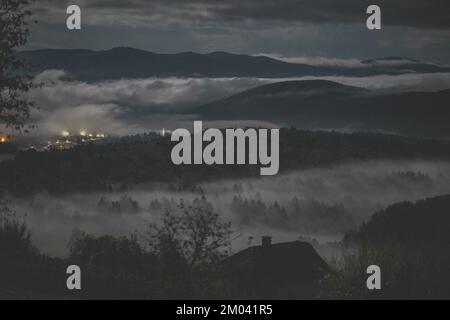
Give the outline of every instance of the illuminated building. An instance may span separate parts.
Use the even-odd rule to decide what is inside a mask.
[[[96,142],[105,139],[107,136],[103,133],[91,133],[85,130],[81,130],[77,133],[69,132],[71,131],[63,130],[60,135],[53,140],[49,141],[45,149],[50,149],[63,150],[70,149],[79,145]]]
[[[0,143],[6,143],[10,142],[10,136],[4,135],[0,135]]]
[[[172,131],[168,130],[164,128],[162,130],[158,131],[157,131],[160,136],[165,137],[167,137],[165,136],[172,133]]]

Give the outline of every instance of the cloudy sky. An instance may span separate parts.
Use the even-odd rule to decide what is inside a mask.
[[[235,53],[264,54],[294,62],[321,65],[338,65],[352,67],[363,67],[359,60],[390,56],[398,56],[450,65],[450,0],[444,0],[305,0],[109,0],[36,0],[32,10],[39,22],[34,28],[27,49],[56,48],[83,48],[101,50],[121,46],[128,46],[160,53],[226,51]],[[33,113],[32,121],[39,126],[33,133],[46,136],[52,136],[64,130],[76,131],[81,129],[119,135],[133,134],[153,130],[191,126],[192,119],[177,111],[231,96],[244,90],[284,79],[129,79],[91,83],[65,80],[65,70],[48,70],[37,77],[47,85],[31,92],[31,97],[41,108]],[[382,75],[362,78],[342,77],[327,77],[323,79],[373,90],[412,91],[435,91],[450,88],[450,73],[406,74],[394,76]],[[382,10],[383,30],[371,31],[366,28],[366,8],[372,4],[378,4]],[[82,31],[70,31],[66,29],[67,7],[73,4],[80,5],[82,12]],[[214,126],[227,126],[227,123],[215,123]],[[307,77],[298,80],[310,80],[315,78]],[[252,125],[245,122],[242,126]]]
[[[450,2],[446,0],[348,0],[344,1],[328,0],[189,0],[38,0],[34,6],[33,11],[40,22],[34,29],[28,49],[41,48],[74,48],[107,49],[118,46],[131,46],[156,52],[167,53],[190,51],[200,52],[223,51],[253,54],[271,54],[287,57],[318,57],[348,59],[363,59],[387,56],[402,56],[441,63],[450,64]],[[366,27],[366,9],[371,4],[377,4],[382,8],[383,31],[369,31]],[[82,10],[82,30],[73,32],[66,29],[66,7],[71,4],[78,4]]]

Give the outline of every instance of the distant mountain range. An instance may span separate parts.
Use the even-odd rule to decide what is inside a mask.
[[[399,57],[394,57],[362,61],[361,67],[317,66],[302,64],[290,63],[263,56],[240,55],[223,52],[216,52],[208,54],[201,54],[190,52],[175,54],[159,54],[126,47],[121,47],[103,51],[81,50],[62,50],[50,49],[18,52],[17,55],[31,64],[35,73],[50,69],[62,69],[68,71],[75,80],[90,81],[110,80],[126,78],[171,77],[259,77],[274,78],[308,76],[344,75],[351,76],[365,76],[381,74],[389,74],[450,72],[450,67],[436,65]]]
[[[446,138],[450,138],[450,90],[438,92],[392,93],[374,92],[367,90],[343,85],[328,81],[317,80],[315,81],[289,81],[266,85],[237,94],[228,98],[184,111],[189,114],[205,120],[256,120],[272,122],[280,125],[314,129],[334,129],[354,131],[373,131],[407,135]],[[203,54],[189,52],[176,54],[158,54],[131,48],[122,47],[104,51],[78,50],[44,50],[19,52],[18,56],[32,64],[35,73],[50,69],[65,69],[73,79],[87,82],[128,78],[169,77],[250,77],[283,78],[306,76],[338,75],[343,76],[367,76],[381,74],[392,74],[450,72],[450,68],[400,57],[392,57],[362,61],[358,67],[319,66],[290,63],[262,56],[239,55],[222,52]]]
[[[286,126],[315,129],[345,129],[351,131],[373,131],[415,136],[450,138],[450,90],[432,92],[386,93],[382,94],[363,89],[343,85],[328,81],[317,80],[315,81],[290,81],[266,85],[253,89],[244,92],[222,100],[188,110],[189,113],[194,114],[199,118],[213,120],[258,120],[272,122]]]

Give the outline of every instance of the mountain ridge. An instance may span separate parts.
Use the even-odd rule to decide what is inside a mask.
[[[353,128],[358,131],[382,132],[395,134],[436,138],[450,138],[450,127],[448,123],[450,119],[450,89],[434,92],[420,92],[382,93],[322,80],[307,80],[303,81],[289,81],[266,85],[248,90],[224,99],[189,109],[184,112],[200,118],[215,121],[255,120],[274,123],[284,126],[292,126],[308,129],[325,129],[339,130]]]
[[[117,47],[109,50],[67,49],[49,49],[31,50],[18,52],[17,56],[30,64],[34,73],[38,73],[50,69],[66,70],[75,80],[90,81],[113,80],[127,78],[174,77],[248,77],[275,78],[309,76],[329,76],[333,75],[350,76],[366,76],[384,74],[400,74],[414,72],[428,73],[439,72],[450,72],[450,67],[439,66],[435,64],[417,62],[413,63],[411,59],[400,58],[409,62],[405,63],[378,63],[370,64],[366,59],[366,66],[362,67],[326,66],[319,66],[307,64],[291,63],[265,56],[256,56],[218,51],[204,54],[192,52],[171,53],[161,54],[129,47]]]

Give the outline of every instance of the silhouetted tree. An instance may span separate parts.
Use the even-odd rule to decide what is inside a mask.
[[[29,27],[31,12],[27,9],[32,0],[2,0],[0,3],[0,124],[2,123],[17,129],[23,129],[26,120],[30,117],[30,109],[35,106],[22,95],[34,87],[30,77],[23,73],[24,63],[16,58],[14,50],[26,43],[29,32]]]
[[[231,224],[221,221],[219,214],[215,213],[206,205],[202,205],[203,201],[197,200],[190,206],[180,205],[181,213],[175,213],[167,212],[160,224],[153,224],[149,226],[148,235],[148,242],[151,249],[158,257],[160,268],[160,280],[168,298],[209,298],[225,290],[224,285],[218,276],[220,262],[226,255],[230,244]]]
[[[149,228],[149,244],[158,252],[162,254],[167,250],[175,250],[179,256],[185,260],[188,266],[193,268],[204,263],[216,262],[223,258],[227,248],[230,244],[231,224],[221,221],[219,214],[201,205],[193,206],[179,205],[182,213],[179,215],[167,212],[163,219],[162,224],[152,224]]]
[[[91,266],[100,267],[111,270],[126,270],[130,272],[143,274],[148,266],[152,259],[151,255],[147,254],[143,248],[139,245],[135,236],[129,238],[123,237],[118,238],[110,236],[96,237],[86,234],[77,230],[74,230],[69,246],[70,254],[70,259],[85,266]]]
[[[0,199],[0,253],[1,259],[9,259],[14,257],[25,256],[36,253],[36,249],[33,247],[31,239],[31,234],[27,226],[17,218],[14,210],[10,208],[8,203]]]

